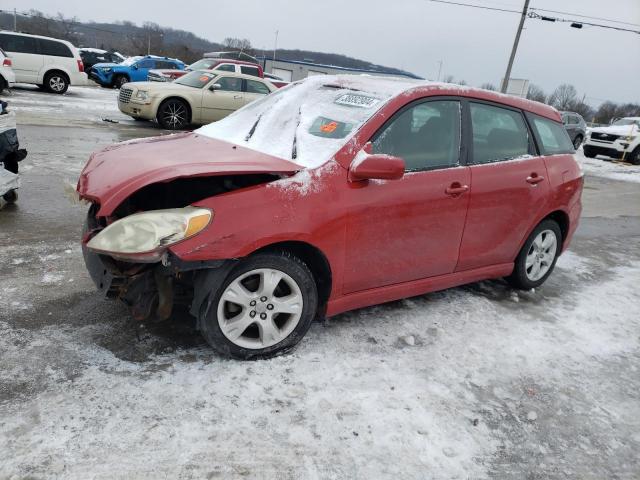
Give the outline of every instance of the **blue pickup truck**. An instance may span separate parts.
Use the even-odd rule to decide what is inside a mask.
[[[119,88],[124,84],[128,82],[132,82],[147,81],[148,73],[150,69],[170,69],[185,70],[185,64],[179,60],[166,57],[160,57],[151,55],[126,58],[122,63],[100,63],[93,65],[89,77],[102,86],[108,88],[114,87]]]

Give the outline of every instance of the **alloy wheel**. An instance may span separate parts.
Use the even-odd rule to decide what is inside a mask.
[[[291,276],[279,270],[271,268],[260,268],[244,273],[233,280],[223,292],[218,303],[217,316],[219,327],[225,337],[239,347],[250,349],[260,349],[272,346],[286,339],[293,331],[301,320],[304,302],[301,289]]]
[[[547,274],[551,268],[555,259],[557,250],[557,239],[555,233],[551,230],[542,230],[535,238],[530,247],[526,257],[525,264],[526,275],[529,280],[534,282],[539,280]]]
[[[167,104],[163,114],[163,119],[165,124],[170,128],[177,128],[181,127],[186,124],[187,120],[187,110],[185,106],[181,103],[177,102],[171,102]]]
[[[55,92],[61,92],[65,89],[66,84],[65,80],[61,77],[56,75],[49,78],[49,87]]]

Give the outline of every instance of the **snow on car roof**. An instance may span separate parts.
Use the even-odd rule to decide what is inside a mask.
[[[304,167],[316,167],[328,161],[355,133],[370,117],[392,98],[415,87],[428,84],[428,82],[397,78],[344,75],[310,77],[281,89],[235,112],[224,119],[196,130],[197,134],[227,141],[295,162]]]

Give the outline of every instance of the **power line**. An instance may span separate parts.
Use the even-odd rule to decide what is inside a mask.
[[[478,5],[466,3],[443,0],[425,0],[427,1],[435,3],[447,4],[474,8],[487,10],[504,12],[511,13],[515,13],[519,14],[522,12],[518,10],[502,9],[503,8],[490,7]]]
[[[640,24],[625,22],[618,20],[609,19],[600,17],[595,17],[577,14],[575,13],[565,12],[552,10],[542,9],[533,7],[529,9],[544,12],[553,13],[565,15],[570,15],[576,17],[584,18],[609,22],[627,25],[640,27]]]
[[[587,22],[554,17],[544,16],[532,11],[527,15],[531,18],[547,21],[554,22],[558,21],[559,22],[571,23],[573,28],[580,28],[584,25],[602,28],[628,32],[633,33],[640,34],[640,30],[635,30],[619,27],[599,24]]]

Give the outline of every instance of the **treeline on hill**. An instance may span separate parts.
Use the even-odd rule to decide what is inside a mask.
[[[139,26],[129,21],[121,21],[114,23],[81,22],[74,18],[68,18],[59,13],[54,18],[36,10],[32,10],[24,14],[17,14],[17,30],[26,33],[42,35],[65,39],[80,47],[91,47],[117,51],[125,55],[140,55],[149,52],[153,54],[181,59],[188,64],[201,58],[205,52],[225,50],[243,50],[250,55],[272,57],[273,51],[266,51],[254,48],[248,39],[227,38],[221,43],[208,41],[187,31],[160,26],[151,22],[145,22]],[[401,70],[378,65],[361,60],[338,54],[299,50],[277,49],[277,58],[283,60],[311,61],[317,63],[340,66],[345,68],[377,70],[394,74],[406,73]],[[3,12],[0,16],[0,29],[13,30],[14,22],[14,14]]]

